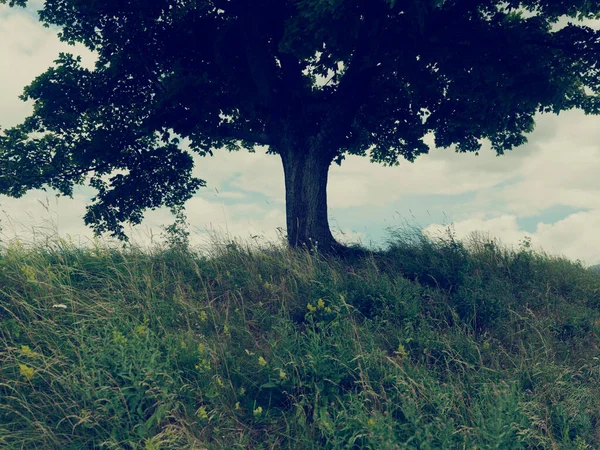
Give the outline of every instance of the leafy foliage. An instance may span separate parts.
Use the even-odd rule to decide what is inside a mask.
[[[346,154],[367,155],[380,164],[397,164],[402,157],[410,161],[429,150],[422,137],[434,132],[436,146],[456,146],[457,152],[478,151],[482,139],[489,139],[498,155],[524,143],[536,112],[558,112],[577,107],[594,114],[599,112],[599,33],[579,23],[553,29],[559,18],[593,19],[600,13],[598,1],[560,0],[493,1],[413,0],[260,0],[252,2],[217,0],[100,1],[47,0],[39,13],[42,23],[60,27],[60,38],[71,43],[80,42],[98,54],[94,69],[85,68],[73,55],[61,54],[55,64],[26,88],[22,98],[34,101],[35,111],[24,123],[0,135],[0,193],[19,196],[30,189],[50,186],[69,196],[74,185],[88,181],[98,192],[84,219],[99,232],[109,231],[123,238],[122,221],[140,222],[144,209],[161,206],[180,207],[204,182],[192,176],[192,159],[178,139],[189,138],[189,150],[204,155],[217,148],[253,150],[255,145],[267,145],[270,152],[286,156],[310,151],[319,155],[321,164],[340,163]],[[12,6],[26,6],[26,0],[0,0]]]

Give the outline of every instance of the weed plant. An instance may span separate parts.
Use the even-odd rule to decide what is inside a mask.
[[[81,248],[60,239],[30,248],[14,242],[0,252],[0,449],[375,449],[600,449],[600,276],[574,262],[533,251],[527,242],[516,251],[477,236],[465,244],[453,238],[433,239],[416,234],[393,236],[388,249],[356,259],[325,257],[314,251],[245,247],[239,243],[215,244],[209,256],[190,250],[186,240],[172,240],[170,247],[145,250],[96,246]]]

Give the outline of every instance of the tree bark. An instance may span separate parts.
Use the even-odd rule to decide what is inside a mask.
[[[329,167],[332,161],[323,152],[313,148],[304,151],[296,149],[280,152],[283,163],[286,195],[286,219],[288,244],[292,247],[298,247],[317,248],[327,253],[339,247],[330,230],[328,220],[326,191]]]

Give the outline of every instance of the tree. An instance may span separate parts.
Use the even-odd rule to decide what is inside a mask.
[[[558,112],[578,107],[593,115],[600,111],[600,33],[583,25],[579,20],[599,18],[600,2],[577,0],[242,0],[47,0],[39,14],[42,23],[61,27],[61,40],[82,44],[99,54],[93,71],[83,67],[78,58],[62,53],[54,65],[25,88],[22,98],[34,100],[34,113],[21,124],[0,134],[0,193],[18,197],[30,189],[49,186],[71,196],[74,185],[87,181],[98,190],[83,219],[97,231],[123,237],[123,222],[140,223],[145,209],[165,205],[178,210],[205,181],[192,177],[193,158],[181,148],[179,138],[188,138],[191,150],[205,156],[218,148],[254,150],[257,145],[268,145],[268,152],[281,156],[285,177],[287,236],[291,246],[317,244],[325,250],[338,248],[328,226],[326,188],[330,163],[341,163],[346,154],[369,156],[373,162],[394,165],[402,158],[411,161],[429,150],[422,137],[434,132],[436,147],[456,146],[458,152],[477,152],[486,138],[499,155],[526,142],[525,134],[533,130],[535,112]],[[561,28],[554,25],[564,16],[577,20]],[[12,6],[24,6],[28,0],[0,0]]]

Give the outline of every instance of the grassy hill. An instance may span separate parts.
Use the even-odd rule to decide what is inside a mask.
[[[60,241],[31,249],[15,244],[0,252],[0,448],[13,449],[383,449],[600,449],[600,276],[577,263],[536,253],[526,246],[512,251],[482,240],[463,244],[453,239],[395,238],[387,251],[354,260],[327,259],[307,251],[245,249],[235,244],[213,247],[211,256],[201,256],[178,247],[149,252],[103,248],[81,249]]]

